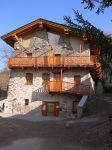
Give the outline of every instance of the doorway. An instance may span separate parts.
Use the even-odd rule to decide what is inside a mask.
[[[53,73],[53,91],[56,92],[60,92],[61,88],[61,83],[62,85],[61,80],[61,75],[58,71],[57,73]]]
[[[61,60],[61,54],[54,54],[54,65],[55,67],[60,66],[60,61],[61,63],[60,58]]]
[[[45,102],[44,100],[42,107],[42,115],[45,116],[57,116],[55,117],[59,116],[59,102]]]
[[[73,103],[72,108],[72,113],[75,114],[77,113],[77,106],[79,102],[80,101],[73,101],[72,105]]]

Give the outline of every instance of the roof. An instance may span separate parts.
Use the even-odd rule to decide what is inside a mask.
[[[15,40],[16,40],[15,37],[18,37],[23,35],[27,32],[31,31],[35,29],[40,28],[40,26],[44,26],[45,27],[49,30],[49,29],[53,31],[55,31],[61,33],[68,32],[68,29],[66,25],[62,24],[47,20],[40,18],[36,20],[23,26],[12,31],[0,37],[6,42],[6,43],[13,47]]]

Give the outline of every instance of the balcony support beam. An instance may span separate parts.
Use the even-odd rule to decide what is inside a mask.
[[[13,36],[13,39],[17,42],[19,39],[17,35],[15,33]]]
[[[61,67],[61,75],[60,88],[60,94],[62,91],[62,86],[63,74],[63,69]]]
[[[38,24],[39,29],[42,30],[44,26],[43,27],[43,22],[41,20]]]
[[[69,35],[69,29],[68,28],[64,28],[64,33],[67,38]]]

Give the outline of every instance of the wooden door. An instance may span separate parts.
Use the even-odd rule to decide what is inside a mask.
[[[47,116],[47,102],[44,101],[42,105],[42,114],[43,116]]]
[[[59,92],[61,89],[61,74],[59,73],[53,73],[53,91],[55,92]]]
[[[55,104],[54,116],[59,116],[59,102],[55,102],[54,104]]]
[[[72,110],[73,115],[75,113],[77,113],[77,106],[79,102],[80,101],[73,101]]]
[[[47,105],[47,116],[54,116],[55,108],[55,104],[51,102],[48,102]]]
[[[59,102],[43,102],[42,109],[42,115],[45,116],[59,116]]]
[[[42,84],[46,84],[47,86],[47,84],[50,80],[50,74],[48,73],[43,73],[42,76]]]
[[[55,67],[60,66],[60,61],[61,55],[59,54],[55,54],[54,57],[54,65]]]
[[[54,55],[51,51],[49,54],[48,52],[48,58],[47,56],[48,60],[48,65],[49,67],[53,67],[53,63],[54,65],[53,61]]]

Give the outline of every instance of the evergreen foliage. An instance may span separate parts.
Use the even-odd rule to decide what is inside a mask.
[[[64,19],[65,20],[67,25],[68,25],[70,29],[73,33],[74,34],[78,36],[86,36],[90,38],[91,40],[91,45],[98,45],[100,48],[101,53],[110,54],[112,53],[112,38],[110,34],[107,34],[109,35],[102,33],[104,32],[94,26],[87,20],[85,20],[81,14],[77,11],[74,10],[74,13],[76,17],[73,22],[70,16],[65,16]]]
[[[111,7],[112,5],[112,0],[82,0],[83,5],[84,3],[88,6],[85,7],[85,9],[90,9],[91,10],[95,8],[96,4],[98,4],[98,7],[96,13],[98,14],[102,12],[104,12],[105,8]]]
[[[75,17],[76,18],[72,21],[71,17],[67,16],[64,17],[65,22],[66,20],[66,25],[68,25],[68,26],[74,35],[82,37],[89,37],[90,41],[89,42],[92,48],[92,45],[95,45],[99,48],[100,52],[100,56],[99,54],[98,58],[102,64],[102,68],[105,73],[106,79],[107,81],[109,77],[109,82],[112,82],[112,36],[108,34],[109,35],[105,34],[104,33],[104,32],[97,28],[93,25],[87,20],[85,20],[81,14],[77,11],[74,10]],[[94,51],[97,49],[93,49]]]

